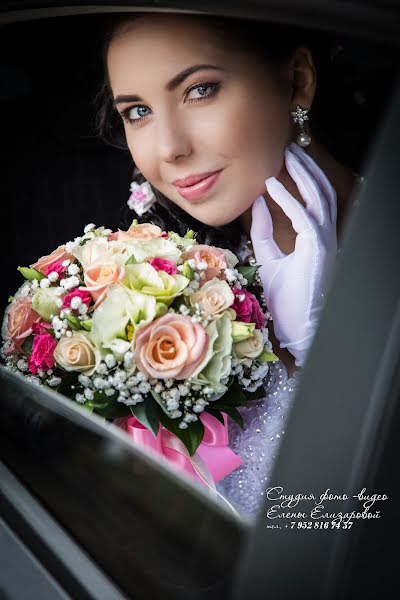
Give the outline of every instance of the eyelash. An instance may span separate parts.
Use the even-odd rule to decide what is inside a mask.
[[[193,86],[187,90],[185,96],[189,94],[193,90],[199,88],[206,88],[211,87],[212,91],[205,96],[188,100],[189,103],[201,101],[205,100],[215,95],[218,91],[220,87],[220,82],[205,82],[203,83],[199,83]],[[120,112],[121,117],[127,124],[135,126],[137,124],[148,117],[148,115],[142,116],[138,118],[134,119],[130,119],[128,115],[132,109],[144,106],[146,105],[137,104],[128,107]]]

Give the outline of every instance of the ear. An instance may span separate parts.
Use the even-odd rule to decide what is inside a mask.
[[[289,76],[292,92],[290,100],[291,109],[295,110],[296,106],[299,105],[304,108],[311,108],[316,89],[317,77],[313,59],[311,52],[306,46],[299,46],[293,54],[288,65],[289,69]]]

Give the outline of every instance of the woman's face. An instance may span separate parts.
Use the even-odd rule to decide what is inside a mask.
[[[218,47],[211,33],[204,24],[192,16],[152,14],[138,17],[125,32],[114,38],[110,45],[107,60],[109,79],[118,112],[125,115],[124,125],[128,147],[135,163],[149,183],[184,210],[200,221],[211,226],[226,224],[248,210],[257,197],[266,191],[265,178],[278,175],[282,167],[284,147],[290,139],[289,98],[285,98],[265,69],[247,54]],[[217,171],[219,175],[206,181],[214,184],[197,194],[189,191],[190,197],[184,197],[173,182],[187,177]],[[194,70],[186,77],[170,84],[181,72],[195,65],[210,65]]]

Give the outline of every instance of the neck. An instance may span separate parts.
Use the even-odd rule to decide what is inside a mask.
[[[324,172],[334,188],[337,194],[337,204],[338,208],[337,221],[338,238],[340,236],[344,222],[350,208],[352,198],[356,183],[356,177],[351,169],[341,164],[321,145],[313,140],[307,150],[307,154],[312,157]],[[284,162],[277,178],[292,195],[304,206],[306,206],[294,182],[287,171]],[[251,221],[251,207],[240,216],[241,222],[248,236],[250,235]],[[271,215],[274,222],[274,213],[273,209],[276,204],[267,191],[262,194],[266,200],[267,204],[271,211]]]

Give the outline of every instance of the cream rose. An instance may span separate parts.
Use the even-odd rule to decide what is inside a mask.
[[[246,339],[233,344],[233,353],[235,357],[239,359],[250,358],[257,358],[263,351],[263,337],[261,332],[259,329],[255,329],[252,336]]]
[[[208,337],[204,328],[198,322],[193,322],[191,318],[183,315],[168,313],[142,328],[137,333],[134,342],[134,353],[135,361],[139,369],[148,376],[161,379],[174,378],[180,380],[188,378],[204,357],[208,343]]]
[[[101,238],[95,238],[87,242],[82,246],[78,246],[73,252],[74,256],[81,262],[85,272],[92,267],[96,265],[107,264],[113,263],[119,265],[124,265],[130,255],[128,247],[123,243],[119,241],[109,241],[103,237]]]
[[[65,245],[62,245],[57,248],[49,255],[42,256],[39,260],[30,266],[35,269],[41,273],[45,275],[48,266],[56,261],[60,261],[69,260],[72,262],[76,259],[65,250]]]
[[[196,292],[190,295],[189,300],[192,307],[198,304],[201,311],[204,315],[209,315],[216,316],[221,314],[226,310],[234,303],[235,297],[228,283],[215,277],[206,283]]]
[[[60,367],[67,371],[73,371],[85,374],[89,376],[93,374],[100,363],[101,357],[100,352],[92,342],[88,333],[76,332],[70,337],[62,337],[59,341],[54,352],[54,358]]]

